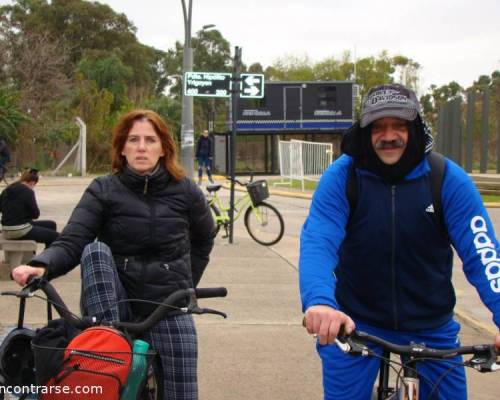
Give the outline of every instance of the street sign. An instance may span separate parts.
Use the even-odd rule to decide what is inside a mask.
[[[264,74],[253,74],[241,73],[241,87],[240,98],[264,98]]]
[[[204,72],[186,72],[184,82],[184,95],[189,96],[221,97],[230,97],[231,93],[231,81],[232,73]]]

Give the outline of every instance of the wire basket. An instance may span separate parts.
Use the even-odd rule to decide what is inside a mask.
[[[259,204],[269,197],[269,193],[267,181],[263,180],[260,180],[247,184],[247,190],[252,202],[254,206]]]

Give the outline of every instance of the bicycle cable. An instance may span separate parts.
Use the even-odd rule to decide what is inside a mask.
[[[43,300],[56,308],[56,311],[58,307],[59,308],[63,309],[69,314],[78,320],[83,324],[85,323],[81,316],[78,315],[73,312],[65,305],[61,304],[42,296],[33,293],[30,295],[34,298],[37,298]]]
[[[442,380],[450,373],[455,369],[461,367],[461,366],[470,368],[474,369],[474,367],[467,365],[466,361],[458,362],[459,361],[454,361],[450,359],[439,359],[428,357],[418,358],[418,362],[446,362],[451,364],[450,368],[445,371],[437,380],[436,382],[433,382],[429,379],[427,379],[431,385],[432,390],[430,391],[427,399],[430,400],[435,391],[439,397],[439,386]],[[402,364],[408,368],[412,368],[405,365],[412,362],[411,360],[406,363]]]
[[[395,387],[396,392],[398,391],[401,383],[405,385],[403,373],[403,368],[406,368],[417,374],[419,373],[416,368],[411,367],[407,364],[412,361],[404,362],[400,362],[381,356],[369,349],[368,355],[378,358],[388,363],[389,366],[397,375]],[[426,380],[429,386],[433,387],[434,383],[428,378],[424,376],[419,375],[420,379]],[[422,360],[432,360],[436,361],[436,359],[428,358],[419,359],[419,363]],[[393,364],[395,364],[400,367],[402,367],[398,370]]]
[[[105,308],[102,311],[102,315],[99,320],[95,320],[100,324],[104,318],[104,314],[112,308],[124,303],[129,303],[133,302],[151,304],[159,306],[168,307],[172,309],[172,311],[176,310],[177,311],[185,312],[182,307],[175,306],[173,305],[165,304],[161,302],[151,300],[139,299],[124,299],[117,301],[110,304]]]

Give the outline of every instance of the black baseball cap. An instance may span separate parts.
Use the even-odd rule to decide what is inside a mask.
[[[415,92],[399,84],[386,84],[371,88],[364,100],[362,106],[360,125],[363,128],[367,126],[376,120],[386,117],[391,117],[404,119],[408,121],[413,121],[420,112],[420,105]]]

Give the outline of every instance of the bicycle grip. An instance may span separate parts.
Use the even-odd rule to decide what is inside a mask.
[[[222,297],[226,297],[227,295],[227,289],[224,287],[217,287],[215,288],[197,288],[195,289],[195,293],[197,298],[205,298]]]

